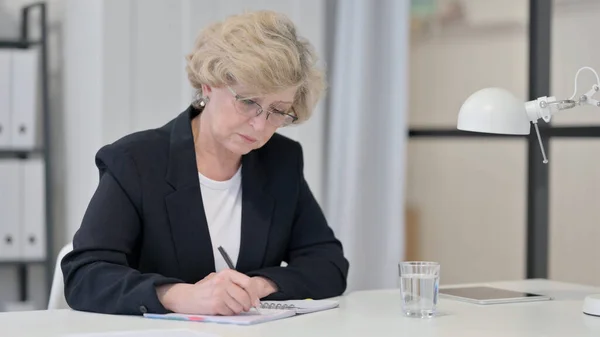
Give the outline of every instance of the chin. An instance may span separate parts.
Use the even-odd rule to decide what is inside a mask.
[[[236,155],[237,154],[242,156],[247,154],[253,150],[254,149],[251,148],[247,149],[242,149],[238,151],[236,151]]]
[[[254,144],[249,145],[247,144],[233,144],[229,146],[228,147],[229,151],[238,155],[245,155],[258,147]]]

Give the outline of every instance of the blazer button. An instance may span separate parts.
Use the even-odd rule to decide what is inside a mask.
[[[139,307],[140,312],[144,314],[144,313],[148,313],[146,312],[148,311],[146,307],[142,305],[142,306]]]

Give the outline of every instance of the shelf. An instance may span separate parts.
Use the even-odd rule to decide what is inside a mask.
[[[457,22],[449,24],[440,24],[436,27],[435,23],[431,23],[429,27],[425,26],[422,31],[414,32],[411,36],[411,43],[417,43],[431,41],[449,41],[454,42],[458,39],[485,38],[487,39],[494,36],[498,36],[519,35],[526,36],[529,28],[521,22],[515,21],[508,21],[506,22],[497,22],[486,24],[472,24],[465,22]]]
[[[411,128],[408,132],[408,137],[421,137],[425,138],[430,137],[460,137],[483,138],[522,138],[526,136],[522,135],[498,134],[486,133],[470,132],[454,129],[430,128]]]
[[[22,159],[43,154],[43,150],[41,149],[25,150],[16,150],[4,149],[0,149],[0,159],[13,158],[20,158]]]
[[[555,14],[559,14],[571,12],[585,12],[591,9],[597,8],[600,3],[596,0],[554,0],[554,10]]]
[[[32,46],[37,45],[40,43],[36,41],[9,40],[0,40],[0,49],[4,48],[25,49],[26,49]]]
[[[529,137],[530,135],[495,134],[491,133],[484,133],[461,131],[461,130],[445,128],[427,128],[411,127],[408,133],[409,137],[421,137],[425,138],[432,137],[444,137],[448,138],[453,137],[464,137],[487,138],[522,138]],[[592,126],[579,125],[567,126],[556,126],[545,124],[545,127],[540,126],[540,132],[542,137],[547,137],[554,138],[558,137],[579,138],[600,138],[600,125]]]
[[[457,19],[452,22],[443,22],[435,18],[425,19],[413,18],[411,29],[411,43],[436,42],[446,42],[453,43],[460,39],[488,39],[494,37],[519,36],[528,37],[530,22],[526,19],[510,19],[494,21],[482,23],[470,23],[468,18]],[[596,13],[600,8],[600,1],[596,0],[546,0],[553,1],[553,17],[559,17],[570,14],[572,19],[575,19],[572,14],[591,13]]]
[[[40,97],[42,129],[45,143],[31,149],[13,149],[6,146],[0,150],[0,160],[7,159],[24,159],[32,157],[43,157],[45,161],[45,177],[52,177],[52,159],[49,155],[50,143],[52,139],[50,126],[51,114],[49,106],[49,76],[48,53],[48,27],[47,6],[46,2],[35,2],[21,8],[20,32],[18,36],[0,39],[0,49],[27,49],[33,47],[40,47]],[[27,301],[29,296],[28,283],[28,266],[33,265],[45,267],[46,295],[49,296],[53,280],[55,265],[53,246],[54,231],[53,226],[53,185],[50,179],[45,179],[45,229],[46,233],[45,244],[46,255],[44,259],[28,259],[22,260],[17,258],[10,260],[0,261],[0,267],[16,267],[18,271],[19,295],[20,301]],[[30,27],[33,20],[36,20],[37,34],[31,34]],[[32,19],[32,12],[36,12],[36,16]]]

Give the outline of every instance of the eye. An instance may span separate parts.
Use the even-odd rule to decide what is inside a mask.
[[[250,106],[255,105],[256,103],[256,102],[250,99],[241,99],[240,102],[245,105]]]
[[[286,120],[286,116],[287,117],[289,116],[285,114],[276,110],[272,110],[271,113],[272,114],[269,118],[275,121],[282,122]]]

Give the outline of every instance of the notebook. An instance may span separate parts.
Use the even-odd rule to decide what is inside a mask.
[[[90,333],[70,334],[62,337],[218,337],[218,335],[200,332],[193,331],[184,329],[168,329],[166,330],[143,330],[123,331],[119,331],[96,333]]]
[[[299,314],[303,314],[332,309],[338,307],[339,303],[334,300],[289,300],[287,301],[266,301],[262,302],[260,311],[253,309],[248,312],[241,313],[237,315],[230,316],[208,315],[176,314],[178,313],[160,314],[145,313],[144,317],[152,319],[161,319],[200,322],[204,322],[239,325],[250,325],[262,323],[290,317]]]
[[[283,309],[294,310],[296,314],[303,314],[326,310],[335,308],[339,306],[339,302],[335,300],[312,300],[308,299],[306,300],[298,300],[276,301],[266,301],[261,303],[261,307],[265,309]]]

